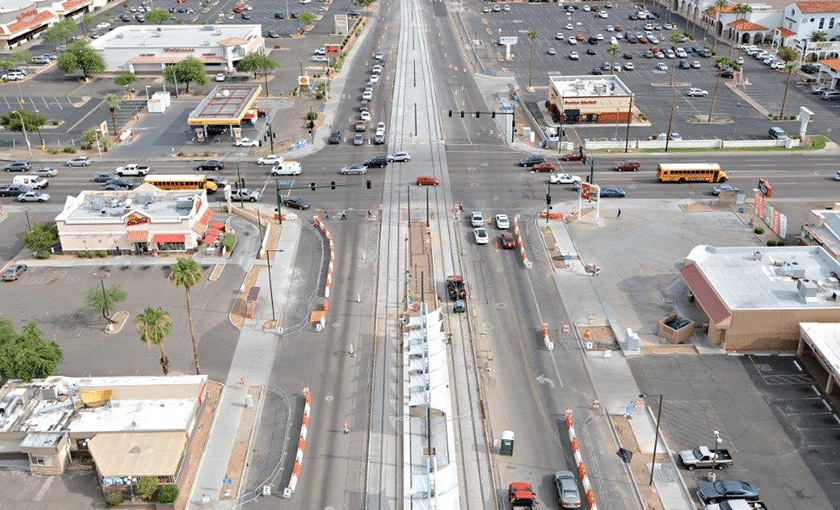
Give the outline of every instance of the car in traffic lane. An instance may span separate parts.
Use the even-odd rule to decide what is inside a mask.
[[[440,179],[430,176],[425,175],[417,177],[416,181],[416,185],[421,186],[436,186],[440,184]]]
[[[2,277],[2,281],[14,281],[18,280],[23,273],[27,270],[28,266],[25,264],[13,264],[7,268],[4,272]]]

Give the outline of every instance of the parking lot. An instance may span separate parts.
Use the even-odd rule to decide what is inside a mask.
[[[713,431],[718,431],[722,440],[721,447],[729,449],[735,460],[734,464],[719,474],[719,479],[737,479],[750,482],[759,487],[760,498],[771,508],[801,509],[836,508],[840,489],[837,455],[840,451],[838,413],[794,356],[671,356],[667,357],[645,356],[628,359],[634,374],[645,392],[665,394],[661,422],[664,438],[673,454],[702,445],[712,445],[716,439]],[[680,474],[693,497],[698,484],[706,481],[707,470],[688,471],[680,467]]]
[[[718,77],[714,57],[706,58],[690,52],[686,60],[699,62],[699,69],[679,69],[671,76],[680,58],[646,58],[642,55],[652,46],[664,49],[673,46],[703,46],[704,31],[701,26],[694,30],[696,40],[675,44],[670,39],[676,30],[691,34],[693,26],[673,14],[670,18],[675,30],[657,29],[657,25],[666,25],[665,16],[658,20],[628,20],[629,14],[637,10],[633,4],[625,2],[614,3],[611,9],[604,8],[606,3],[586,2],[570,13],[555,4],[510,4],[510,11],[483,13],[484,4],[474,3],[463,17],[474,39],[481,39],[483,48],[478,51],[483,66],[492,73],[513,72],[522,90],[529,84],[530,52],[533,43],[533,93],[519,90],[525,100],[540,103],[546,100],[548,75],[588,75],[612,59],[607,52],[611,37],[616,36],[620,25],[622,34],[646,35],[645,25],[650,22],[654,27],[649,32],[660,40],[658,44],[628,43],[626,37],[617,41],[622,50],[614,57],[616,66],[632,62],[634,70],[621,70],[616,73],[634,94],[637,107],[651,120],[651,127],[631,127],[631,138],[645,139],[667,130],[672,103],[676,97],[672,131],[680,133],[684,139],[720,138],[753,139],[766,138],[769,127],[779,124],[788,131],[795,132],[799,123],[771,121],[726,86],[727,79],[721,79],[713,115],[729,119],[723,124],[689,123],[689,119],[708,118]],[[779,113],[787,75],[749,57],[745,57],[748,94],[771,112]],[[840,104],[821,100],[795,84],[794,75],[785,109],[786,114],[797,114],[800,105],[810,107],[817,115],[808,132],[825,134],[840,110]],[[623,132],[615,127],[578,125],[566,129],[570,139],[606,139],[623,138]],[[518,36],[519,42],[512,47],[513,61],[504,61],[504,46],[492,44],[499,36]],[[583,7],[597,5],[609,16],[603,19],[593,12],[584,12]],[[687,92],[691,86],[705,90],[709,93],[704,97],[688,97]],[[727,54],[729,47],[719,42],[718,54]],[[584,39],[573,46],[567,42],[570,36]],[[527,33],[532,30],[538,34],[531,44]],[[600,36],[604,39],[589,45],[588,39]],[[570,51],[576,51],[580,59],[570,60]],[[657,63],[666,64],[667,70],[654,69]]]

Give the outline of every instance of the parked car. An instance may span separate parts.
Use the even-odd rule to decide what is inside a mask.
[[[497,228],[502,229],[508,229],[510,226],[510,222],[508,216],[505,214],[497,214],[495,217],[495,223]]]
[[[482,211],[474,211],[470,213],[470,222],[471,226],[476,227],[480,227],[484,225],[484,219]]]
[[[554,482],[558,492],[560,505],[562,508],[573,509],[581,508],[581,500],[574,474],[569,471],[557,471],[554,475]]]
[[[736,480],[719,480],[721,481],[700,484],[697,490],[697,496],[704,504],[713,504],[721,501],[735,499],[742,499],[750,501],[758,501],[758,488],[747,482]]]
[[[474,236],[476,244],[489,244],[489,236],[485,228],[474,228]]]
[[[283,199],[283,204],[289,207],[301,210],[306,210],[310,208],[310,204],[304,199],[298,196],[290,196]]]
[[[390,162],[403,162],[411,160],[411,154],[407,151],[399,151],[392,154],[387,155],[387,160]]]
[[[812,64],[805,64],[800,67],[801,71],[807,74],[813,74],[818,72],[820,68],[816,65]]]
[[[416,184],[420,186],[436,186],[440,184],[440,180],[434,177],[425,175],[423,176],[419,176],[416,180]]]
[[[46,193],[41,192],[32,190],[18,195],[17,200],[21,202],[45,202],[50,199],[50,195]]]
[[[768,507],[763,502],[757,501],[749,501],[742,499],[734,499],[732,500],[728,500],[715,504],[707,505],[704,510],[768,510]]]
[[[8,267],[4,272],[2,277],[2,281],[14,281],[18,280],[21,275],[27,270],[28,266],[25,264],[13,264]]]
[[[244,137],[234,143],[235,147],[260,147],[260,140],[256,139],[251,139]]]
[[[783,139],[787,138],[786,132],[779,127],[771,127],[768,131],[769,138],[778,139]]]
[[[218,82],[224,82],[226,78],[226,75],[223,73],[217,73],[215,77],[215,81]]]
[[[835,172],[833,176],[833,180],[838,181],[840,181],[840,170],[839,170]]]
[[[739,192],[740,190],[739,188],[733,185],[726,183],[718,184],[712,187],[711,192],[712,196],[719,196],[723,192]]]
[[[706,446],[699,446],[691,450],[684,450],[679,453],[680,460],[683,466],[690,471],[699,468],[713,468],[717,470],[723,470],[734,462],[733,458],[728,449],[711,449]],[[739,190],[733,187],[735,192]],[[729,185],[720,185],[724,187]]]
[[[90,161],[88,156],[78,156],[80,157],[75,157],[65,163],[65,166],[72,167],[85,167],[90,165]]]
[[[840,91],[832,91],[828,90],[830,91],[825,91],[821,93],[821,96],[820,96],[822,100],[833,101],[840,100]]]
[[[703,89],[697,88],[692,87],[691,89],[690,87],[687,93],[687,96],[692,97],[707,97],[708,95],[708,91]]]

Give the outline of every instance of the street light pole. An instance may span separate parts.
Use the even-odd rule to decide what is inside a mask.
[[[715,474],[717,456],[717,452],[720,448],[722,441],[718,430],[714,430],[713,433],[715,436],[715,441],[712,453],[711,451],[713,461],[712,466],[712,474]]]
[[[665,152],[668,152],[669,142],[670,142],[672,126],[673,122],[674,114],[676,106],[676,97],[677,99],[676,92],[673,94],[673,98],[670,115],[668,128],[666,136]]]
[[[653,456],[651,466],[649,486],[651,486],[653,482],[654,471],[655,465],[655,458],[657,451],[660,427],[661,420],[661,416],[663,401],[663,394],[657,394],[659,395],[654,394],[648,395],[642,394],[638,396],[643,399],[647,396],[659,396],[659,408],[657,413],[656,428],[655,440],[653,452]]]

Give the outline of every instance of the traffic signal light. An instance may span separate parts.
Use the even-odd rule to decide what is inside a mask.
[[[495,110],[494,112],[491,112],[491,116],[494,120],[496,116],[496,114]]]
[[[310,186],[312,191],[315,191],[316,189],[316,185],[313,181]]]
[[[550,194],[546,194],[546,203],[547,205],[551,205],[552,199]]]
[[[371,189],[372,188],[372,184],[371,180],[367,180],[366,183],[366,187],[367,189]],[[450,112],[451,114],[451,111]]]
[[[464,118],[465,113],[464,111],[460,111],[460,117],[463,118]]]
[[[448,115],[451,119],[452,115],[452,110],[449,110],[448,113]]]
[[[334,190],[336,189],[336,185],[335,181],[331,181],[331,189]]]
[[[476,118],[480,118],[480,112],[475,112],[475,116]]]

